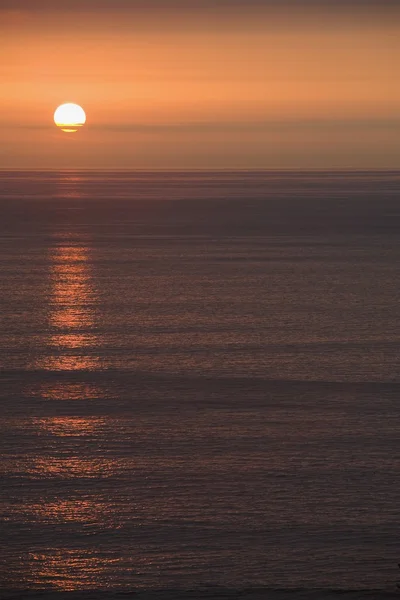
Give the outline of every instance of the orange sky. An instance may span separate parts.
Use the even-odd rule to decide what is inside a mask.
[[[215,11],[210,3],[195,2],[195,10],[183,10],[179,2],[144,8],[142,2],[113,1],[70,3],[70,12],[62,10],[63,3],[4,1],[6,7],[0,10],[0,89],[0,168],[28,167],[41,168],[259,168],[400,167],[400,85],[398,75],[400,60],[400,21],[384,11],[374,10],[317,10],[313,3],[304,3],[304,11],[290,11],[290,0],[283,0],[281,12],[271,9],[272,3],[251,0],[243,12],[234,0],[223,1]],[[57,105],[69,101],[80,103],[87,113],[87,126],[72,136],[56,130],[51,119]]]

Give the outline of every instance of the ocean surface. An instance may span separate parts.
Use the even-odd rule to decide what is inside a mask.
[[[400,304],[400,172],[211,172],[183,173],[54,171],[50,172],[1,171],[0,176],[0,592],[1,598],[120,598],[189,600],[198,598],[293,599],[394,597],[400,574]]]

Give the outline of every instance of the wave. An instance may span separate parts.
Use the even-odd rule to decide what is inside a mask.
[[[211,374],[159,372],[118,368],[96,369],[81,369],[77,370],[30,368],[1,369],[2,380],[19,381],[23,379],[52,378],[77,379],[95,378],[112,379],[118,378],[141,381],[170,381],[201,382],[205,384],[213,382],[221,384],[237,386],[241,384],[246,385],[263,386],[267,385],[274,386],[334,386],[339,389],[351,386],[361,390],[364,388],[368,390],[375,389],[400,389],[400,379],[386,380],[350,379],[298,378],[272,378],[251,374],[247,376],[241,373],[229,375],[222,374],[218,375]]]

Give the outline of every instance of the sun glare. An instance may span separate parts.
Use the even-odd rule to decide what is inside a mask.
[[[54,114],[54,123],[63,131],[69,133],[74,133],[86,123],[86,115],[82,107],[73,103],[66,103],[57,108]]]

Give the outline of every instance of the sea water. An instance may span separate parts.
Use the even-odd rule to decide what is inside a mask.
[[[367,598],[396,588],[400,550],[400,301],[400,173],[390,172],[161,172],[0,172],[0,589],[5,597],[75,592],[71,597],[105,598],[135,590],[150,597],[187,598],[249,595],[284,598],[317,590],[366,590]]]

